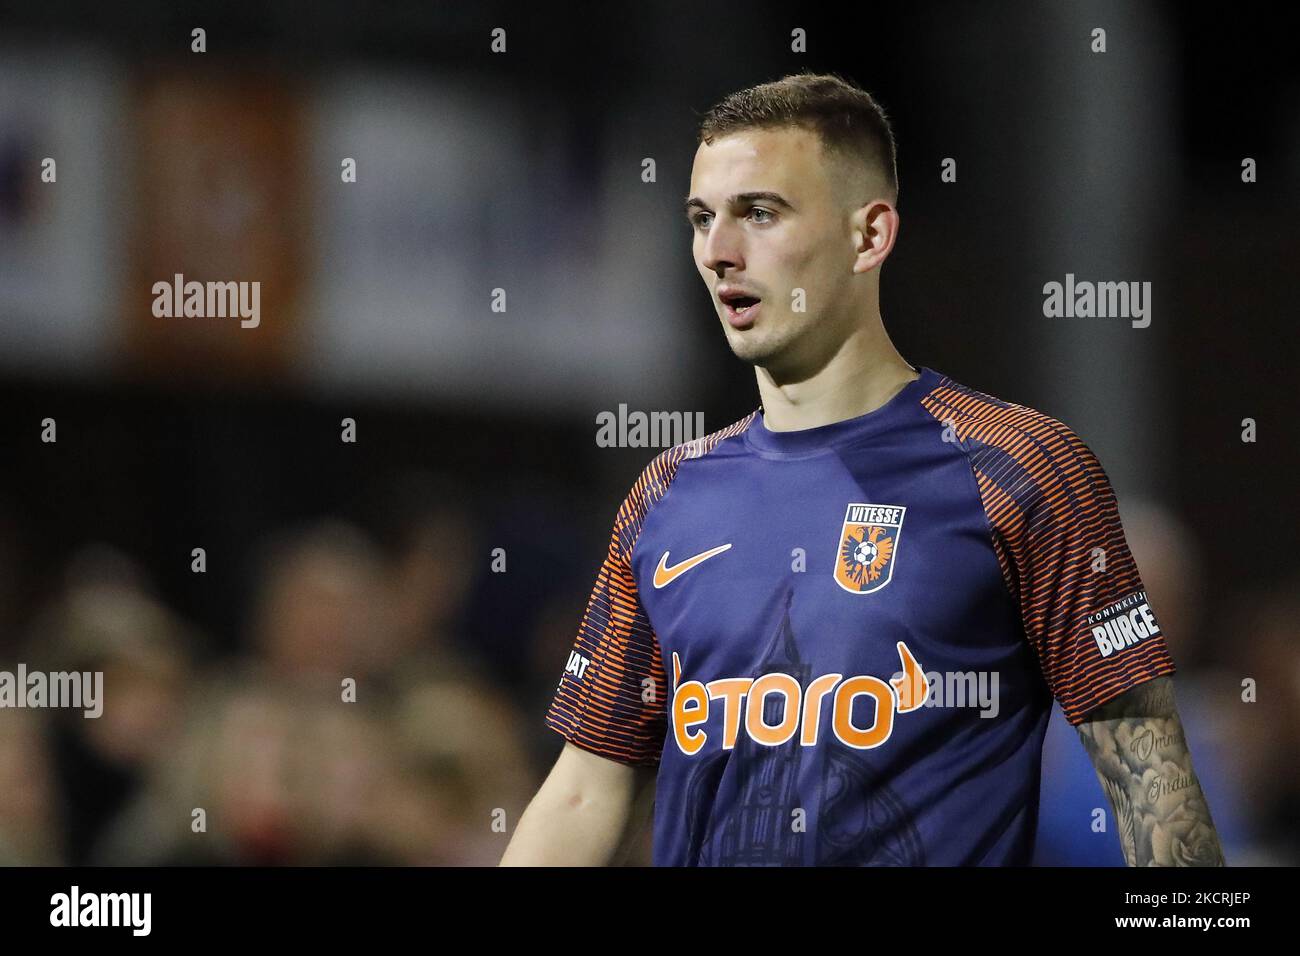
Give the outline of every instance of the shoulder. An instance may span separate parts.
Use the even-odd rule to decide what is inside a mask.
[[[758,414],[757,409],[727,426],[702,436],[675,445],[659,453],[645,466],[633,487],[633,493],[651,505],[666,491],[683,462],[702,458],[713,452],[722,442],[742,434],[754,421]]]
[[[617,530],[628,552],[647,514],[666,494],[683,462],[702,458],[713,452],[722,442],[742,434],[753,422],[758,414],[757,410],[721,429],[675,445],[657,454],[643,469],[633,484],[620,509]]]
[[[1106,482],[1105,473],[1096,454],[1070,425],[1035,408],[999,398],[945,377],[921,402],[933,417],[952,432],[950,440],[955,440],[970,457],[974,468],[1022,501],[1054,491],[1067,490],[1075,495],[1100,489]]]

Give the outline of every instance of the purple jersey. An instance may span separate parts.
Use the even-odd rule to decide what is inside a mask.
[[[769,432],[759,409],[729,427],[662,452],[645,469],[618,511],[608,550],[546,720],[573,745],[624,763],[658,767],[654,832],[655,865],[1027,865],[1036,824],[1041,748],[1053,696],[1075,726],[1098,704],[1175,669],[1123,534],[1111,485],[1095,455],[1066,425],[1032,409],[998,400],[926,368],[875,412],[803,431]]]

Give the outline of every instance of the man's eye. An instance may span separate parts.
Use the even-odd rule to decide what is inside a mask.
[[[753,207],[749,210],[748,217],[760,216],[765,217],[753,220],[760,223],[771,222],[775,214],[771,211],[761,207]],[[701,212],[694,215],[690,218],[690,222],[694,227],[699,228],[707,225],[707,221],[713,214]]]

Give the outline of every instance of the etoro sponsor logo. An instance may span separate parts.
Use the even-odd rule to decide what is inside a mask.
[[[672,653],[674,689],[671,711],[672,734],[677,746],[688,757],[700,752],[710,735],[700,725],[708,721],[712,705],[720,700],[723,714],[721,749],[733,749],[742,731],[758,744],[776,747],[798,738],[801,746],[816,746],[822,733],[822,700],[831,697],[830,733],[844,745],[856,749],[871,749],[885,744],[893,733],[895,715],[908,713],[923,706],[929,691],[926,675],[904,642],[895,644],[902,664],[902,675],[888,682],[872,675],[824,674],[802,687],[790,674],[775,672],[753,677],[720,678],[704,683],[698,680],[681,681],[681,664],[678,652]],[[875,707],[870,726],[855,725],[852,712],[855,699],[864,696],[874,699]],[[764,719],[765,703],[770,697],[782,698],[781,716],[774,725]]]

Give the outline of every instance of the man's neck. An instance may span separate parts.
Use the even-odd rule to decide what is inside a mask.
[[[764,425],[771,431],[801,430],[834,423],[863,415],[882,407],[907,384],[920,376],[898,353],[887,338],[869,344],[851,339],[817,372],[799,381],[780,384],[763,368],[756,368]]]

